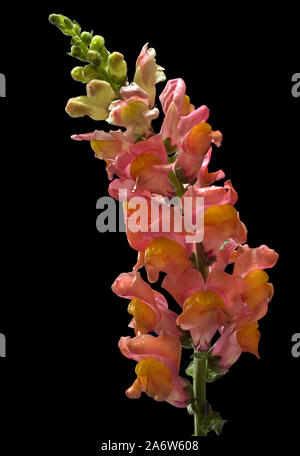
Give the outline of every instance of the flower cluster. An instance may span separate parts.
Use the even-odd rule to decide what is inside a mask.
[[[72,38],[72,55],[88,62],[87,67],[76,67],[72,72],[73,77],[87,84],[87,95],[68,100],[66,110],[72,117],[87,115],[96,120],[105,120],[110,124],[121,128],[109,131],[97,130],[90,133],[73,135],[73,140],[89,140],[96,157],[105,161],[109,180],[108,193],[123,204],[128,242],[137,253],[138,260],[130,272],[121,274],[112,285],[113,292],[129,301],[128,312],[132,317],[129,327],[134,331],[134,337],[120,337],[119,348],[123,355],[137,362],[135,369],[136,378],[126,392],[130,399],[140,398],[142,391],[157,401],[165,401],[177,407],[188,407],[190,413],[195,415],[195,435],[205,435],[211,430],[220,431],[224,421],[207,407],[206,399],[199,391],[199,384],[219,378],[235,363],[244,351],[259,357],[258,347],[260,338],[258,322],[266,314],[273,295],[273,287],[265,270],[274,266],[279,254],[265,245],[253,248],[247,245],[247,231],[235,207],[238,197],[230,180],[217,184],[225,175],[222,170],[209,173],[208,168],[213,150],[221,145],[223,135],[208,123],[209,110],[205,105],[195,108],[186,92],[185,82],[181,78],[168,80],[159,97],[163,119],[160,131],[155,134],[151,122],[158,117],[159,111],[155,104],[156,84],[166,79],[163,68],[157,64],[155,50],[145,45],[137,59],[133,82],[127,82],[127,66],[121,53],[108,53],[102,37],[82,32],[78,24],[60,15],[52,15],[49,20]],[[169,201],[173,196],[178,198],[182,218],[187,211],[194,222],[197,217],[197,198],[203,198],[203,235],[200,242],[190,242],[187,235],[196,236],[198,228],[196,224],[176,230],[175,217],[178,208]],[[194,349],[194,359],[186,372],[193,377],[194,387],[179,374],[183,346]],[[151,210],[134,230],[129,222],[132,217],[138,218],[139,207],[135,198],[141,196]],[[171,310],[165,297],[150,286],[157,281],[161,272],[165,274],[161,285],[177,303],[176,311]],[[169,226],[164,225],[164,206],[168,207]],[[139,271],[143,266],[146,270],[148,282],[143,279]]]

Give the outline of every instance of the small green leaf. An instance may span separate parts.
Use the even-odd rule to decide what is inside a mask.
[[[213,431],[218,435],[220,435],[224,425],[227,421],[222,419],[219,413],[211,410],[206,418],[205,417],[204,424],[205,428],[209,431]]]
[[[213,412],[215,411],[210,410],[208,414],[203,420],[199,427],[198,426],[198,431],[199,435],[201,435],[206,436],[209,432],[214,431],[219,436],[222,431],[223,427],[227,420],[223,420],[218,412]]]

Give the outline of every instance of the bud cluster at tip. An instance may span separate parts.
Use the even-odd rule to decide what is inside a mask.
[[[71,36],[71,49],[69,55],[76,58],[81,61],[87,63],[87,65],[74,67],[71,73],[72,78],[77,81],[87,84],[92,80],[97,79],[105,81],[109,83],[114,91],[118,94],[121,86],[124,85],[127,79],[127,66],[124,57],[121,53],[117,52],[110,53],[106,48],[104,38],[100,35],[94,35],[93,32],[82,31],[79,24],[60,14],[51,14],[49,17],[49,22],[57,27],[66,35]]]

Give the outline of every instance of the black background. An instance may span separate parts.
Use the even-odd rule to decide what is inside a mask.
[[[107,194],[107,180],[104,163],[95,159],[88,143],[72,142],[70,134],[110,128],[104,123],[94,122],[90,118],[70,119],[63,108],[70,97],[84,94],[84,86],[72,80],[69,73],[78,63],[66,54],[70,40],[47,22],[48,13],[62,13],[78,21],[84,29],[104,36],[109,50],[123,52],[128,64],[130,81],[133,77],[135,60],[143,45],[147,42],[157,50],[157,62],[166,68],[167,79],[183,77],[194,106],[205,104],[211,109],[210,124],[223,132],[223,146],[214,153],[210,170],[223,169],[239,193],[238,210],[248,229],[248,244],[253,247],[265,243],[280,253],[280,261],[270,273],[270,280],[275,286],[275,294],[268,314],[261,322],[260,361],[246,353],[222,380],[208,386],[208,401],[228,421],[220,437],[212,435],[201,441],[202,451],[230,450],[237,454],[246,446],[265,447],[275,440],[290,446],[296,442],[298,404],[299,360],[291,357],[292,335],[299,330],[298,265],[298,212],[299,98],[291,97],[292,75],[299,71],[299,53],[297,47],[294,5],[287,4],[282,11],[270,10],[266,13],[254,6],[237,7],[222,12],[217,5],[167,4],[138,4],[108,5],[100,2],[86,5],[63,7],[57,4],[36,8],[9,7],[1,16],[1,71],[7,78],[7,98],[1,98],[1,151],[3,296],[0,312],[0,331],[7,336],[7,357],[0,362],[2,421],[0,443],[6,436],[9,441],[9,455],[20,441],[25,446],[40,438],[44,449],[53,445],[57,434],[65,437],[66,448],[81,447],[85,454],[95,454],[95,445],[105,441],[174,440],[192,438],[193,419],[184,410],[157,403],[145,396],[138,401],[131,401],[125,397],[125,390],[134,380],[134,362],[122,357],[117,348],[119,337],[131,334],[125,301],[113,295],[109,287],[119,273],[131,270],[137,255],[127,244],[125,234],[98,233],[95,227],[97,198]],[[159,94],[165,85],[161,82],[157,87]],[[63,447],[54,445],[58,453]]]

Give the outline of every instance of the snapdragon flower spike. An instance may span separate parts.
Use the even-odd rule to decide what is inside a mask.
[[[128,86],[122,87],[120,90],[121,100],[117,100],[112,102],[109,107],[110,114],[107,119],[107,122],[114,125],[121,126],[142,136],[148,137],[152,132],[151,121],[159,116],[159,110],[156,108],[149,109],[149,98],[147,93],[135,83],[132,83]]]
[[[61,15],[50,15],[50,21],[72,38],[71,54],[89,64],[72,70],[72,78],[87,84],[87,95],[70,99],[65,110],[73,117],[88,116],[95,120],[106,120],[111,124],[122,127],[125,131],[99,131],[73,136],[74,140],[89,140],[97,158],[104,159],[110,183],[108,191],[111,196],[123,203],[127,238],[130,246],[138,252],[138,260],[132,272],[120,274],[111,287],[118,296],[130,300],[127,311],[133,317],[129,325],[135,332],[136,338],[122,337],[118,345],[123,355],[136,361],[136,379],[126,392],[128,398],[140,398],[142,391],[157,401],[165,401],[177,407],[186,407],[188,403],[195,414],[195,435],[203,435],[225,423],[222,419],[211,424],[218,414],[205,413],[205,377],[199,369],[205,359],[211,362],[211,355],[219,357],[219,366],[224,372],[238,359],[242,352],[250,352],[259,357],[258,348],[260,337],[258,322],[267,312],[274,290],[265,269],[275,266],[279,254],[264,245],[254,249],[245,244],[248,232],[235,207],[238,196],[229,179],[221,186],[214,183],[225,177],[224,171],[209,172],[208,168],[214,146],[220,147],[223,135],[208,124],[209,110],[205,105],[195,108],[186,94],[186,83],[180,78],[169,80],[159,98],[165,116],[159,134],[153,132],[152,121],[158,117],[159,111],[155,106],[156,84],[165,79],[163,68],[156,64],[155,50],[145,45],[137,59],[134,80],[130,85],[127,81],[127,66],[122,54],[118,52],[110,54],[105,47],[103,37],[82,31],[78,24]],[[212,339],[218,331],[220,336],[208,353],[195,353],[193,376],[195,397],[190,393],[190,385],[179,374],[182,346],[191,345],[190,335],[195,349],[206,352],[210,347]],[[179,303],[180,313],[171,311],[165,298],[144,281],[138,270],[145,266],[149,283],[157,282],[160,272],[166,273],[161,286]],[[199,197],[205,198],[203,212],[197,203]],[[232,275],[225,271],[227,266],[234,264]],[[204,227],[198,223],[199,215],[203,217]],[[175,195],[179,201],[165,201]],[[185,345],[185,335],[189,340]]]
[[[145,334],[153,331],[159,334],[163,330],[175,336],[179,337],[183,334],[178,330],[176,323],[176,319],[178,315],[174,312],[168,309],[168,303],[162,294],[153,290],[149,284],[142,279],[139,272],[121,273],[112,286],[112,291],[119,296],[131,300],[128,307],[128,312],[134,317],[129,326],[134,328],[136,335]]]
[[[258,350],[258,346],[260,338],[260,333],[258,329],[258,320],[262,318],[267,313],[268,305],[272,298],[274,293],[273,285],[268,282],[268,276],[264,269],[273,267],[276,263],[278,259],[278,254],[273,250],[264,245],[257,248],[251,249],[247,245],[238,248],[233,271],[233,276],[242,278],[247,287],[241,296],[241,300],[236,308],[232,324],[221,327],[221,336],[214,345],[212,351],[212,355],[221,356],[220,365],[224,371],[234,364],[243,352],[251,352],[259,358]]]
[[[190,331],[195,347],[200,351],[208,349],[212,338],[218,329],[222,327],[224,324],[233,322],[231,312],[234,307],[236,302],[247,289],[246,285],[240,277],[234,277],[226,272],[215,269],[210,271],[205,282],[202,274],[196,269],[192,268],[186,270],[180,275],[175,277],[171,274],[167,274],[162,283],[162,287],[170,293],[183,309],[176,322],[182,330]]]
[[[182,347],[178,338],[166,332],[162,332],[157,338],[149,334],[141,335],[131,339],[130,337],[121,337],[119,344],[119,348],[123,355],[138,362],[135,370],[137,377],[131,387],[127,389],[126,394],[130,399],[135,399],[140,398],[142,391],[157,401],[165,401],[176,407],[184,408],[188,399],[187,393],[184,390],[186,383],[183,378],[178,375],[180,364]]]

